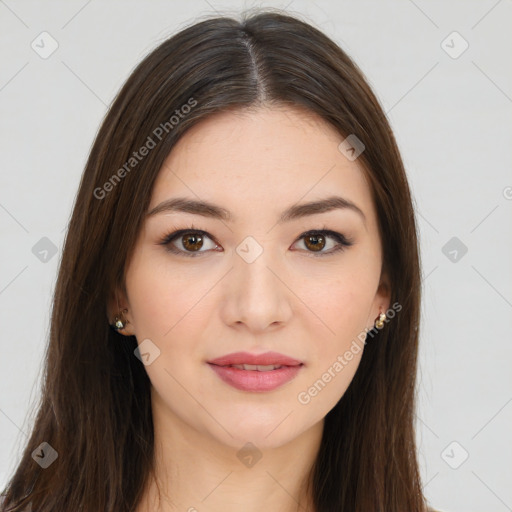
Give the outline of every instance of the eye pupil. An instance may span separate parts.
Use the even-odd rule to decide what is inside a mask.
[[[322,250],[325,246],[325,237],[321,235],[310,235],[305,238],[306,247],[307,246],[309,247],[307,248],[312,248],[313,251],[318,251]],[[313,240],[312,245],[312,247],[309,246],[308,243],[311,240]],[[318,241],[321,240],[321,242]]]
[[[201,248],[203,244],[203,240],[201,235],[199,234],[189,234],[183,236],[183,245],[187,250],[191,250],[193,251]],[[194,240],[189,244],[188,242],[189,240]]]
[[[170,253],[192,256],[198,256],[212,251],[202,251],[204,243],[204,238],[211,238],[207,234],[201,231],[191,230],[192,231],[179,230],[166,236],[160,243],[165,246]],[[329,230],[304,233],[302,234],[299,240],[306,246],[306,250],[310,252],[318,253],[318,255],[327,255],[338,251],[342,251],[345,247],[352,245],[351,240],[347,241],[343,235]],[[328,237],[338,242],[336,247],[329,252],[323,252],[327,242]],[[213,251],[218,249],[217,246]],[[180,249],[179,245],[183,246]]]

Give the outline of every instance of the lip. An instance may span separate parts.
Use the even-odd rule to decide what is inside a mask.
[[[226,366],[238,364],[263,365],[280,365],[293,367],[304,364],[300,361],[276,352],[266,352],[262,354],[253,354],[246,352],[236,352],[208,361],[209,364],[220,366]]]
[[[284,366],[278,369],[268,371],[248,370],[243,370],[228,366],[220,366],[209,363],[209,365],[220,378],[226,383],[239,390],[253,392],[258,392],[271,391],[283,385],[294,378],[301,369],[303,365],[293,366]]]
[[[276,352],[267,352],[263,354],[252,354],[245,352],[238,352],[230,354],[208,361],[208,364],[221,380],[235,388],[244,391],[258,392],[271,391],[278,388],[293,379],[303,367],[303,362]],[[241,365],[239,364],[262,365],[281,365],[282,368],[268,371],[248,370],[242,370],[228,365]]]

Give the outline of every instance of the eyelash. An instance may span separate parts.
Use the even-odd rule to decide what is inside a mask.
[[[178,249],[171,243],[181,235],[190,234],[198,234],[207,237],[215,243],[217,243],[205,230],[197,229],[192,226],[191,228],[177,230],[169,233],[164,236],[158,244],[165,246],[166,250],[174,254],[183,255],[187,257],[197,257],[210,251],[196,251],[198,252],[185,251]],[[294,244],[303,238],[312,235],[321,235],[332,238],[338,242],[338,245],[328,252],[316,252],[305,250],[308,252],[314,257],[328,256],[343,250],[353,245],[353,241],[342,234],[328,229],[324,226],[321,230],[310,230],[301,234],[295,241]]]

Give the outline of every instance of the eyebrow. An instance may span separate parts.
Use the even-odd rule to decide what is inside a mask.
[[[146,215],[147,218],[165,212],[181,212],[199,215],[229,222],[236,220],[231,212],[222,207],[209,202],[190,199],[183,197],[179,197],[165,200],[150,210]],[[355,212],[361,216],[364,223],[366,223],[366,218],[363,212],[356,204],[349,200],[340,196],[331,196],[325,199],[299,204],[295,204],[286,209],[280,216],[278,220],[278,224],[338,209],[347,209]]]

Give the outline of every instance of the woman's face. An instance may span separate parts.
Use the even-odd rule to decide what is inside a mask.
[[[216,114],[189,130],[171,152],[157,177],[147,216],[126,272],[126,296],[120,297],[130,323],[124,333],[136,335],[152,387],[152,412],[169,424],[186,427],[237,449],[249,441],[261,449],[285,444],[322,420],[348,388],[360,362],[365,329],[371,328],[378,314],[389,307],[389,287],[380,286],[382,254],[374,206],[368,185],[358,160],[351,161],[337,148],[344,138],[321,119],[296,109],[273,109]],[[243,369],[210,364],[211,360],[240,351],[255,355],[273,352],[295,359],[301,366],[285,365],[279,369]],[[299,206],[340,196],[360,209],[345,207],[308,209]],[[181,209],[165,208],[166,202],[182,198]],[[189,230],[171,240],[168,235],[178,230]],[[216,208],[198,205],[204,201]]]

